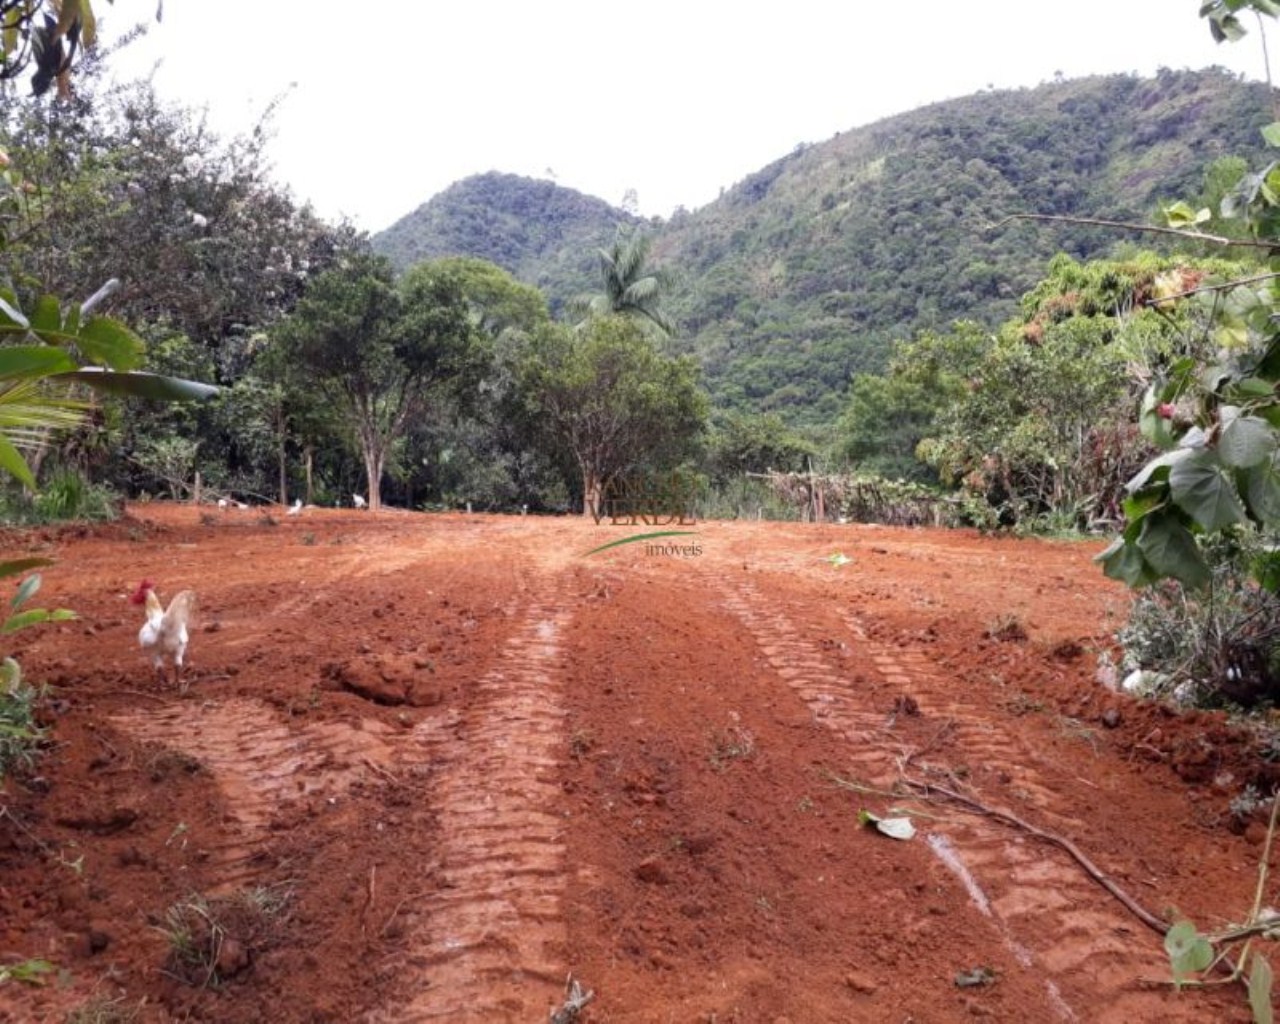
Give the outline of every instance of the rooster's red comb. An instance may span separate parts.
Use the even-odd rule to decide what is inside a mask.
[[[154,586],[150,580],[144,579],[139,585],[135,593],[131,595],[129,599],[132,604],[141,604],[145,602],[146,598],[146,594],[148,590],[153,590]]]

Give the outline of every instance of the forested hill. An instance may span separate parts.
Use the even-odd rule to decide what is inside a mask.
[[[454,255],[477,256],[500,266],[519,278],[544,290],[553,301],[580,292],[595,272],[597,247],[612,237],[618,223],[634,224],[637,219],[597,198],[542,180],[492,172],[473,176],[456,183],[376,236],[373,244],[400,269],[422,260]]]
[[[1267,89],[1218,69],[1197,72],[1162,71],[1155,79],[1121,75],[1051,82],[1032,89],[986,92],[917,109],[794,151],[744,179],[706,207],[651,224],[654,261],[673,270],[681,282],[671,304],[681,326],[680,345],[699,354],[716,403],[778,410],[797,422],[824,420],[836,413],[852,372],[879,368],[892,340],[968,317],[993,324],[1008,318],[1058,250],[1088,258],[1127,243],[1153,244],[1153,239],[1083,227],[1024,222],[991,226],[1011,213],[1032,212],[1150,221],[1161,200],[1200,198],[1208,166],[1222,156],[1260,161],[1260,127],[1272,119]],[[593,247],[608,240],[624,212],[546,181],[489,174],[457,184],[376,238],[375,245],[401,262],[450,253],[481,256],[546,289],[554,301],[591,285]]]

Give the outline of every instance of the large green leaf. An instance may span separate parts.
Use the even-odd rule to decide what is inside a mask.
[[[1176,515],[1169,513],[1157,513],[1145,518],[1137,544],[1147,564],[1156,575],[1173,577],[1192,587],[1202,586],[1210,580],[1210,572],[1194,537]]]
[[[1248,996],[1255,1024],[1273,1024],[1274,1018],[1271,997],[1273,981],[1273,973],[1268,961],[1259,954],[1255,953],[1248,983]]]
[[[1252,516],[1261,523],[1270,524],[1280,522],[1280,453],[1270,459],[1249,469],[1244,476],[1245,484],[1244,490],[1247,503]]]
[[[185,379],[140,372],[115,372],[98,368],[86,368],[56,375],[54,379],[81,382],[97,390],[133,397],[138,397],[161,401],[186,401],[207,399],[218,393],[219,387]]]
[[[1275,387],[1270,381],[1255,376],[1245,378],[1231,383],[1228,389],[1228,397],[1231,401],[1240,402],[1263,399],[1275,399]]]
[[[59,348],[47,345],[19,345],[0,347],[0,380],[19,378],[34,378],[75,369],[76,365],[68,353]]]
[[[1171,467],[1181,461],[1190,458],[1194,453],[1192,449],[1187,447],[1180,447],[1173,451],[1167,452],[1149,462],[1125,484],[1128,494],[1134,494],[1149,484],[1161,483],[1167,478]]]
[[[29,328],[29,322],[20,309],[16,298],[11,291],[3,290],[0,294],[0,331],[20,331],[25,333]]]
[[[1277,449],[1277,433],[1265,420],[1258,417],[1239,414],[1236,407],[1228,406],[1221,409],[1224,425],[1220,435],[1217,448],[1219,457],[1225,465],[1235,468],[1246,469],[1264,462],[1274,455]]]
[[[144,343],[136,334],[119,322],[106,317],[92,317],[80,328],[75,340],[84,355],[90,362],[104,365],[118,371],[132,370],[141,364],[144,352]]]
[[[0,562],[0,578],[21,574],[31,569],[51,566],[55,564],[52,559],[37,557],[25,558]]]
[[[1179,201],[1163,208],[1163,210],[1168,226],[1176,228],[1192,228],[1211,219],[1212,215],[1208,209],[1202,208],[1198,210],[1192,207],[1184,201]]]
[[[1169,493],[1163,488],[1154,488],[1149,490],[1145,490],[1125,499],[1122,504],[1125,519],[1131,523],[1139,520],[1144,516],[1154,511],[1167,503]]]
[[[40,573],[31,573],[20,585],[11,601],[11,610],[16,611],[39,590],[42,580]]]
[[[35,478],[21,455],[7,437],[0,433],[0,470],[7,472],[33,491],[36,486]]]
[[[1117,537],[1107,549],[1093,559],[1100,563],[1106,576],[1124,583],[1131,588],[1138,588],[1154,581],[1155,576],[1147,565],[1141,551],[1135,544],[1127,542],[1124,537]]]
[[[31,330],[37,333],[47,332],[60,333],[62,329],[62,321],[60,305],[56,297],[49,295],[42,295],[37,301],[34,309],[30,317]]]
[[[1170,927],[1165,936],[1164,946],[1169,957],[1175,983],[1180,983],[1192,975],[1206,970],[1213,960],[1213,949],[1208,940],[1198,932],[1194,925],[1188,921],[1181,921]]]
[[[75,613],[67,609],[56,609],[52,610],[40,608],[18,613],[11,616],[0,624],[0,634],[9,634],[34,625],[77,618]]]
[[[1170,467],[1169,484],[1173,501],[1206,531],[1215,531],[1232,524],[1244,522],[1247,516],[1234,484],[1223,471],[1221,464],[1212,452],[1197,451]]]

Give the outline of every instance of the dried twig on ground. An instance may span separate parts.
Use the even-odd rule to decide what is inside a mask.
[[[550,1024],[573,1024],[578,1018],[578,1014],[595,998],[594,990],[588,990],[584,992],[579,982],[570,975],[566,980],[566,996],[564,1004],[550,1013]]]
[[[1006,811],[990,807],[973,798],[934,783],[903,778],[903,784],[925,796],[937,794],[972,811],[995,819],[1020,829],[1058,847],[1066,852],[1084,869],[1086,873],[1101,885],[1142,922],[1162,936],[1168,931],[1170,924],[1146,909],[1105,874],[1070,840],[1040,828]]]

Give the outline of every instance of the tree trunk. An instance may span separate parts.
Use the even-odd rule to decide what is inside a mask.
[[[368,507],[371,512],[378,512],[381,504],[380,497],[380,483],[383,467],[383,458],[380,452],[366,447],[364,453],[367,481]]]
[[[593,517],[597,523],[602,519],[606,511],[604,507],[603,483],[599,474],[593,470],[583,469],[584,484],[583,515]]]
[[[283,402],[277,405],[277,424],[279,487],[279,500],[281,505],[288,505],[286,446],[285,420]]]
[[[309,505],[313,504],[313,448],[308,444],[305,449],[304,459],[305,473],[305,503]]]

